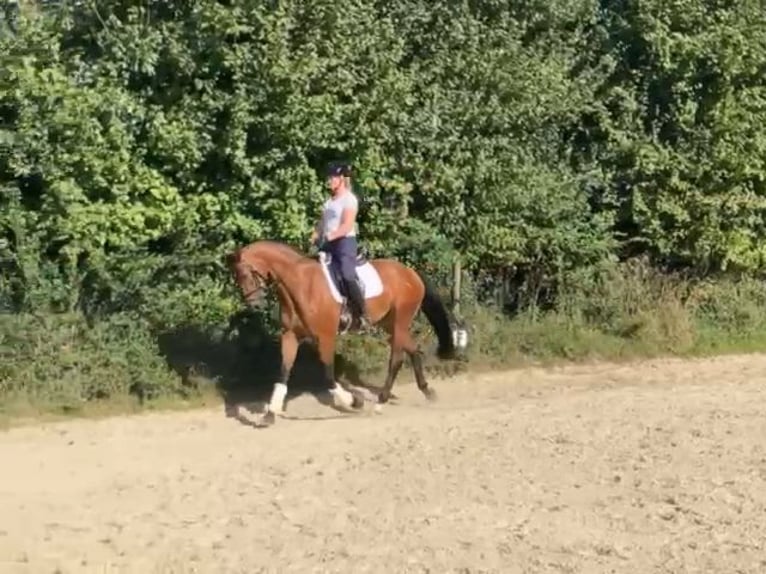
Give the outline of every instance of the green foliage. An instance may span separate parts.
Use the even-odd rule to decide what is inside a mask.
[[[753,275],[763,270],[766,96],[763,80],[766,42],[760,2],[540,0],[436,3],[417,0],[169,1],[144,3],[98,0],[34,9],[39,3],[27,2],[11,27],[0,26],[0,312],[4,312],[5,392],[43,396],[35,376],[65,382],[72,388],[49,391],[70,400],[126,393],[156,396],[146,377],[153,376],[168,393],[182,392],[160,365],[154,340],[190,329],[217,349],[238,304],[221,257],[235,246],[264,237],[304,246],[326,192],[320,174],[325,161],[343,156],[354,163],[363,243],[374,255],[395,257],[428,273],[443,289],[449,286],[452,262],[459,256],[466,271],[465,314],[481,333],[474,358],[549,354],[580,357],[593,347],[619,352],[625,345],[681,352],[716,339],[719,326],[733,336],[743,322],[751,338],[763,330],[755,284],[712,281],[703,287],[652,271],[652,264],[683,268],[700,278],[728,270]],[[64,368],[55,349],[71,341],[105,371]],[[95,392],[106,370],[123,363],[129,346],[132,360],[144,353],[146,368],[116,366],[115,389]],[[343,348],[352,356],[384,361],[381,345],[348,339]],[[650,264],[615,266],[618,258],[647,255]],[[48,329],[53,337],[40,348],[35,333]],[[27,365],[35,352],[45,357],[37,371]],[[510,306],[520,315],[512,324],[501,314]],[[266,317],[252,340],[265,341]],[[122,349],[116,332],[134,342]],[[138,321],[132,328],[119,322],[128,316]]]
[[[607,70],[597,88],[596,97],[580,128],[584,160],[600,167],[604,205],[616,205],[622,231],[635,249],[647,251],[674,265],[694,266],[702,271],[733,270],[755,271],[763,268],[764,204],[766,89],[763,80],[763,63],[766,59],[766,24],[761,3],[748,0],[730,3],[678,0],[670,2],[625,0],[609,3],[592,30],[594,50],[588,54],[589,63]]]
[[[571,32],[571,2],[548,7],[551,23],[541,32],[534,5],[511,10],[465,4],[435,8],[429,3],[406,1],[385,4],[313,0],[289,2],[276,9],[263,1],[175,3],[137,7],[132,3],[99,2],[60,8],[56,18],[24,18],[16,36],[3,38],[2,118],[13,143],[0,168],[4,182],[2,204],[20,211],[21,232],[35,241],[42,260],[54,262],[67,283],[119,274],[125,260],[183,257],[192,251],[215,258],[234,245],[260,237],[272,237],[303,244],[324,194],[316,169],[338,153],[353,159],[359,173],[355,183],[363,202],[364,238],[374,252],[423,260],[425,253],[411,248],[423,236],[433,237],[443,263],[458,249],[469,265],[532,265],[554,275],[560,268],[586,265],[605,257],[610,249],[609,216],[591,214],[585,192],[561,145],[561,129],[580,114],[592,96],[589,86],[571,75],[583,34]],[[14,252],[21,252],[15,232],[3,224]],[[122,288],[109,282],[96,291]],[[576,9],[587,12],[589,3],[579,2]],[[406,231],[397,225],[407,213]],[[79,300],[71,293],[68,309]]]

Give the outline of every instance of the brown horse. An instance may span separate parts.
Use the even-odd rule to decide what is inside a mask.
[[[334,363],[336,339],[339,333],[342,305],[333,293],[321,263],[280,242],[257,241],[228,254],[227,261],[245,302],[250,306],[260,305],[267,286],[275,284],[280,305],[282,370],[280,378],[275,384],[264,421],[270,424],[282,413],[287,384],[297,353],[299,342],[310,339],[316,344],[326,383],[336,406],[347,409],[357,409],[364,405],[364,398],[347,391],[335,382]],[[409,354],[419,390],[431,401],[437,397],[425,379],[420,352],[410,332],[412,322],[421,307],[439,339],[437,354],[440,359],[455,358],[455,346],[446,308],[436,291],[417,272],[394,260],[376,259],[369,262],[379,277],[377,291],[368,293],[366,303],[371,323],[383,328],[390,336],[390,355],[386,380],[377,398],[379,405],[389,401],[394,381],[402,365],[405,352]]]

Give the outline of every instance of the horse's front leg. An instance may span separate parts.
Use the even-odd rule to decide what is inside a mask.
[[[281,367],[280,378],[274,385],[267,411],[264,415],[263,421],[267,424],[273,424],[278,416],[284,415],[284,402],[287,394],[288,388],[287,384],[295,362],[299,343],[295,332],[291,330],[285,330],[281,336]]]

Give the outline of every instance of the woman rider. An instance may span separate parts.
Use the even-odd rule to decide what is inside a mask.
[[[350,182],[351,166],[343,162],[329,163],[326,174],[331,196],[323,205],[322,216],[312,232],[311,240],[312,244],[319,244],[320,250],[328,252],[332,258],[332,263],[342,276],[355,323],[359,330],[365,330],[370,326],[370,322],[361,290],[357,282],[356,265],[358,246],[356,237],[358,228],[356,218],[358,211],[358,199],[352,191]]]

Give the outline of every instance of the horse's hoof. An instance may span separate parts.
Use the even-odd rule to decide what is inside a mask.
[[[438,396],[435,390],[430,388],[428,388],[424,390],[424,394],[426,398],[429,402],[435,402],[438,400]]]
[[[261,422],[262,426],[271,426],[275,424],[276,420],[276,414],[272,411],[267,411],[263,416]]]
[[[356,392],[352,392],[353,399],[352,404],[352,409],[359,410],[363,408],[365,404],[365,398]]]

